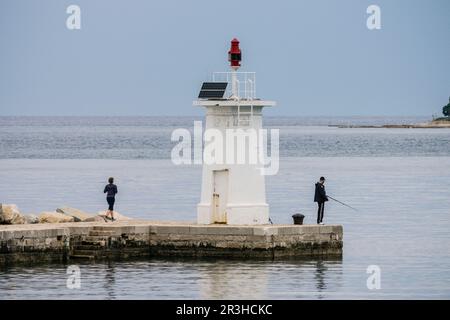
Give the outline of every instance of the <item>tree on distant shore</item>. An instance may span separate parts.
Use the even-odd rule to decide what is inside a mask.
[[[447,117],[450,116],[450,97],[449,99],[449,103],[445,106],[443,107],[443,111],[442,111],[445,117],[446,115]]]

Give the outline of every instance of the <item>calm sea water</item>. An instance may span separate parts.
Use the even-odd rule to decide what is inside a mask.
[[[31,267],[21,266],[0,270],[0,299],[34,298],[105,299],[189,298],[322,299],[360,298],[387,299],[450,299],[450,162],[450,129],[341,129],[325,126],[329,124],[368,124],[420,122],[425,119],[353,118],[269,118],[265,125],[281,129],[280,174],[266,178],[268,201],[271,207],[271,218],[276,223],[291,223],[291,215],[298,211],[306,215],[305,223],[314,223],[315,207],[312,201],[314,183],[321,174],[327,177],[327,190],[329,194],[359,209],[356,213],[336,203],[327,202],[324,222],[344,224],[344,256],[337,260],[247,261],[156,259],[81,265],[82,281],[81,289],[66,289],[66,265],[54,264]],[[117,211],[136,218],[195,221],[195,208],[199,199],[201,166],[174,166],[167,157],[171,150],[170,134],[174,127],[192,127],[194,118],[0,118],[0,202],[16,203],[24,213],[36,213],[66,204],[92,213],[104,209],[105,201],[102,192],[106,176],[115,175],[119,188]],[[369,290],[366,285],[368,265],[378,265],[381,271],[381,290]]]
[[[193,120],[202,120],[202,118],[186,117],[16,117],[0,117],[0,158],[55,159],[168,159],[173,145],[170,139],[172,131],[177,128],[193,129]],[[347,125],[374,125],[404,123],[417,123],[429,120],[425,117],[401,118],[373,117],[352,117],[348,118],[330,117],[268,117],[265,121],[266,128],[280,128],[280,155],[286,157],[324,156],[450,156],[450,138],[449,131],[444,129],[365,129],[326,127],[330,125],[342,124]]]

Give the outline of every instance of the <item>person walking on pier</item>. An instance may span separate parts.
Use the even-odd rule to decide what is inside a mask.
[[[323,225],[324,206],[324,203],[329,200],[326,194],[324,183],[325,183],[325,179],[324,177],[320,177],[320,181],[315,184],[315,189],[314,202],[317,202],[318,204],[317,220],[317,224]]]
[[[108,204],[108,210],[106,215],[106,219],[110,219],[111,221],[115,221],[113,214],[115,200],[115,196],[118,192],[117,186],[114,183],[114,179],[115,178],[111,177],[108,180],[109,184],[106,185],[104,189],[104,193],[108,194],[106,199]],[[109,215],[111,216],[109,218],[108,214]]]

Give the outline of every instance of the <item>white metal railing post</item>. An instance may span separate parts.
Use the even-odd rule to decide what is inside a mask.
[[[247,83],[247,82],[245,79],[244,84],[244,98],[247,99],[248,99]]]
[[[256,95],[256,73],[254,73],[254,78],[253,89],[253,93],[255,100],[257,96]]]
[[[239,98],[243,98],[248,100],[252,100],[256,99],[256,72],[244,72],[232,71],[230,72],[213,72],[212,78],[214,82],[226,81],[229,85],[227,88],[227,92],[229,97]],[[244,82],[242,86],[242,81]],[[240,96],[242,92],[242,97]]]

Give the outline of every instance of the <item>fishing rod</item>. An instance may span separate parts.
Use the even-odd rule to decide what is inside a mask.
[[[359,211],[358,210],[352,207],[351,206],[344,203],[330,196],[326,196],[329,198],[345,206],[350,208],[355,211]]]

